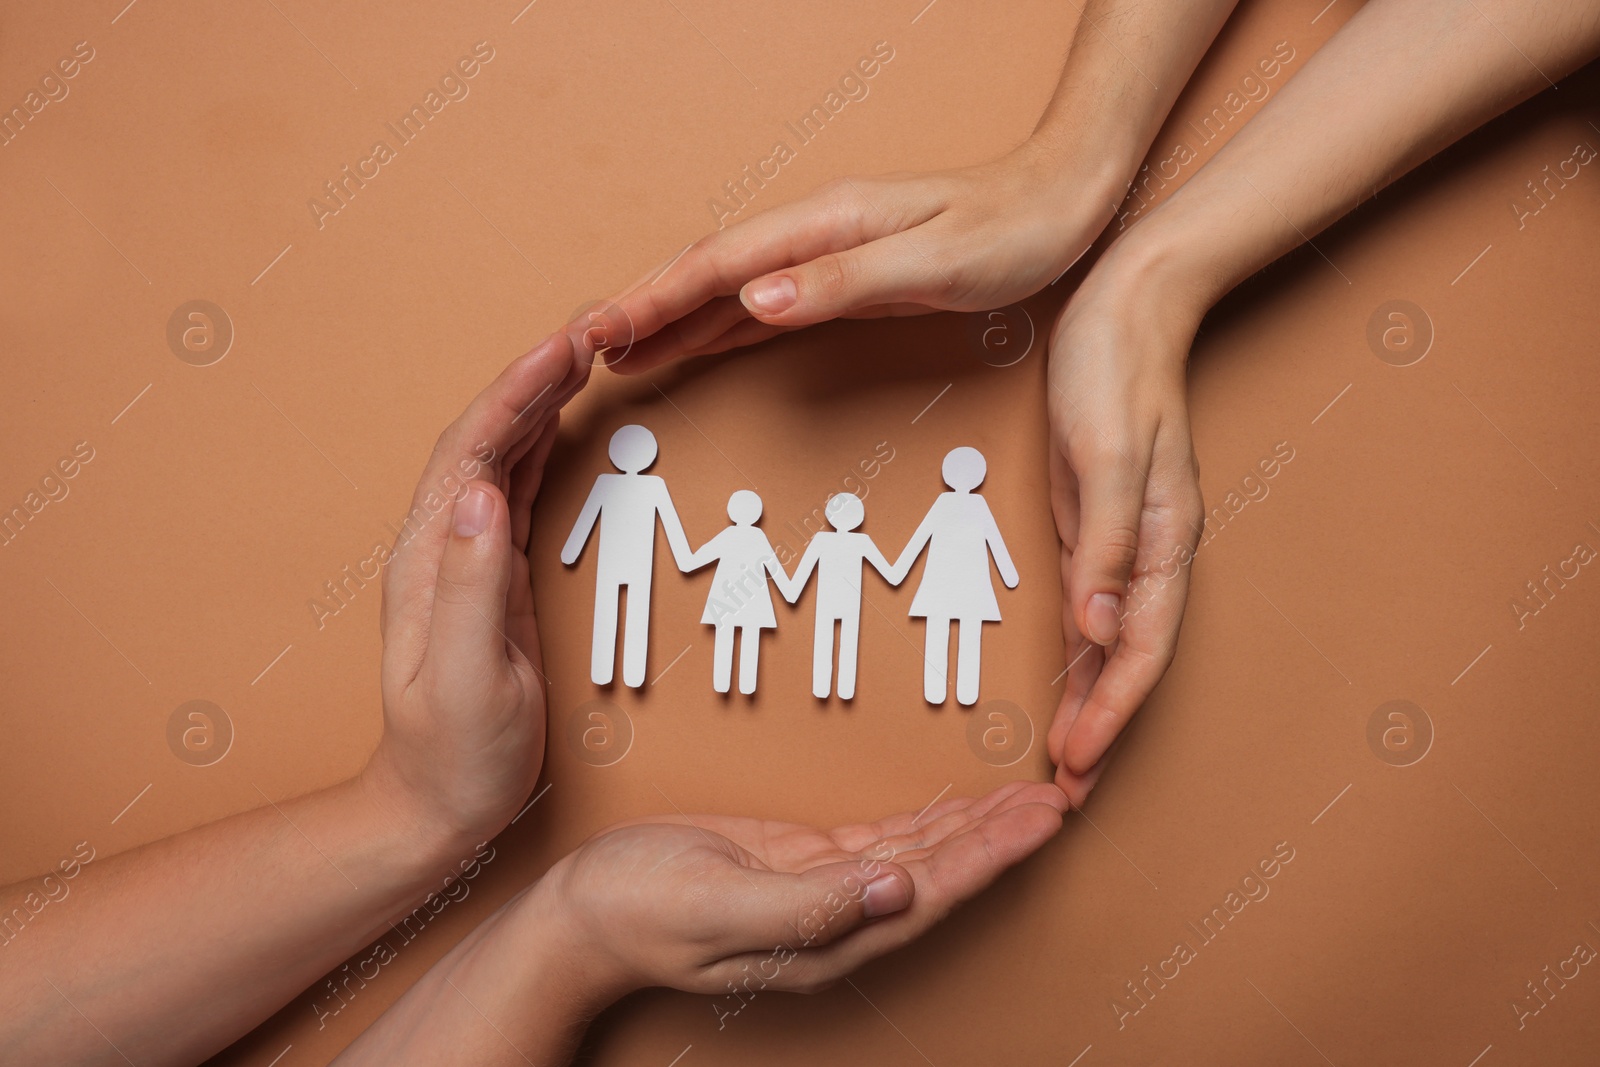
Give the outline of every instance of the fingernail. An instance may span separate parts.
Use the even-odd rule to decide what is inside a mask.
[[[478,536],[487,527],[492,517],[494,509],[493,501],[489,493],[480,487],[474,486],[469,491],[466,497],[457,503],[454,518],[454,532],[457,536],[469,538]]]
[[[750,311],[760,314],[777,314],[791,307],[797,299],[797,289],[793,280],[786,275],[756,280],[746,286],[741,294],[742,301]]]
[[[1120,626],[1120,597],[1107,593],[1098,593],[1091,596],[1087,606],[1086,619],[1090,638],[1102,646],[1106,646],[1116,639]]]
[[[866,919],[870,919],[900,911],[909,905],[909,892],[899,877],[893,874],[886,874],[868,884],[863,899],[863,913]]]

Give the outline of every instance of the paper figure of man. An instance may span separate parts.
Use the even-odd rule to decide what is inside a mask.
[[[833,495],[823,509],[833,531],[819,531],[809,542],[792,579],[773,578],[787,601],[794,604],[815,569],[817,576],[816,614],[813,669],[813,696],[826,700],[833,689],[835,626],[838,630],[837,693],[842,700],[853,699],[856,680],[864,563],[869,563],[893,586],[901,580],[869,536],[855,531],[864,519],[864,505],[859,497],[848,492]]]
[[[939,495],[894,566],[896,585],[926,548],[927,560],[909,615],[926,618],[925,699],[929,704],[944,704],[948,685],[946,677],[952,623],[957,631],[956,693],[959,704],[973,705],[979,696],[982,625],[1001,619],[990,571],[991,556],[1007,588],[1017,587],[1018,573],[985,499],[973,491],[985,480],[986,460],[977,449],[963,446],[948,452],[941,471],[949,491]]]
[[[626,425],[614,432],[607,453],[620,474],[599,475],[562,550],[561,560],[570,565],[578,559],[597,523],[600,528],[591,669],[592,682],[600,686],[612,682],[615,664],[619,605],[624,589],[627,601],[623,638],[623,682],[633,688],[643,687],[646,673],[649,614],[656,528],[658,519],[679,569],[688,569],[692,552],[663,478],[641,473],[652,465],[657,455],[657,441],[645,426]]]

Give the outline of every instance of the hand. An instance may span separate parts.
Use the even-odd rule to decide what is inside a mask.
[[[1052,441],[1050,460],[1052,507],[1062,545],[1063,619],[1069,668],[1065,692],[1046,741],[1058,769],[1056,783],[1079,804],[1099,777],[1101,758],[1164,673],[1173,658],[1204,514],[1187,416],[1185,377],[1188,353],[1204,307],[1161,283],[1136,246],[1125,240],[1102,258],[1060,315],[1051,338],[1048,399]]]
[[[1006,305],[1037,292],[1075,262],[1111,217],[1122,194],[1123,171],[1087,151],[1063,152],[1030,142],[992,163],[943,172],[836,180],[802,200],[760,214],[701,239],[675,260],[657,266],[574,337],[581,354],[627,347],[611,366],[621,373],[638,373],[680,356],[707,354],[752,344],[781,332],[835,318],[919,314],[942,310],[980,311]]]
[[[431,842],[439,837],[467,844],[488,839],[502,829],[538,779],[544,750],[545,694],[526,554],[534,499],[556,431],[559,409],[586,381],[588,364],[575,358],[569,338],[559,332],[510,365],[439,438],[413,497],[410,514],[385,568],[382,605],[384,734],[361,779],[386,807]]]
[[[527,898],[570,943],[565,956],[571,981],[596,1006],[646,986],[667,986],[693,992],[727,993],[730,987],[816,992],[873,959],[915,939],[1050,839],[1059,828],[1067,799],[1051,784],[1015,782],[978,799],[950,798],[925,810],[825,832],[796,824],[723,816],[661,817],[629,821],[602,832],[556,865]]]

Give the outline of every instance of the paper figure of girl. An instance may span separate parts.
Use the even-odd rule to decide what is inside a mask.
[[[946,696],[951,623],[957,628],[956,696],[963,706],[975,703],[979,694],[982,623],[1001,620],[989,565],[991,555],[1008,589],[1018,585],[1018,574],[985,499],[972,491],[984,481],[986,460],[976,448],[959,447],[946,454],[942,468],[943,479],[951,491],[940,494],[893,567],[895,575],[902,578],[926,547],[928,557],[909,615],[926,619],[924,698],[931,704],[942,704]]]
[[[762,514],[763,502],[755,492],[740,489],[732,494],[726,508],[731,524],[690,556],[685,571],[695,570],[717,561],[712,588],[701,621],[715,627],[713,673],[714,690],[724,694],[730,691],[735,639],[739,642],[739,692],[746,695],[753,694],[757,684],[760,630],[776,627],[774,610],[768,586],[769,573],[784,589],[787,578],[765,533],[754,525]]]

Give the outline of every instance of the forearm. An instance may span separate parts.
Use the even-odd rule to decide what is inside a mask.
[[[1029,142],[1058,163],[1082,155],[1087,148],[1105,168],[1115,197],[1119,200],[1186,83],[1238,0],[1190,0],[1176,5],[1168,0],[1090,0],[1084,9],[1055,93]]]
[[[43,912],[0,947],[0,1061],[10,1063],[98,1064],[196,1063],[244,1033],[363,945],[458,870],[456,854],[473,846],[445,840],[412,823],[370,779],[356,779],[307,796],[273,803],[84,867],[60,905]],[[37,879],[0,891],[0,913],[8,917],[39,889]]]
[[[1600,3],[1538,5],[1522,0],[1373,0],[1333,37],[1258,115],[1188,182],[1113,247],[1111,259],[1129,264],[1199,316],[1238,283],[1291,248],[1311,238],[1373,192],[1471,130],[1572,71],[1600,48]]]
[[[603,988],[584,973],[581,959],[565,943],[572,923],[561,921],[541,882],[519,894],[478,927],[427,972],[335,1061],[338,1067],[468,1064],[478,1067],[519,1067],[530,1062],[542,1066],[568,1064],[591,1018],[625,990]]]

